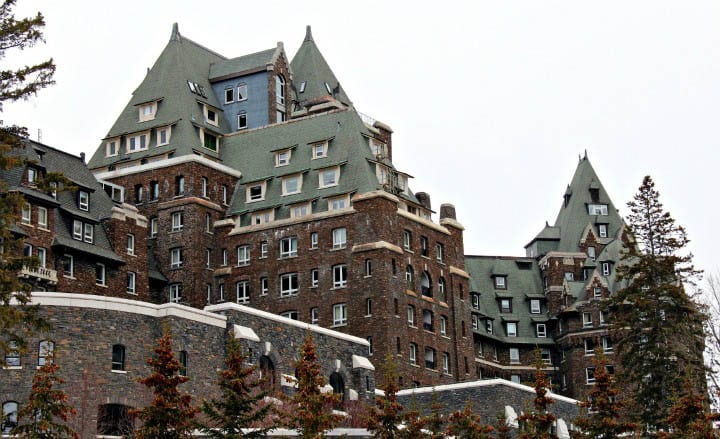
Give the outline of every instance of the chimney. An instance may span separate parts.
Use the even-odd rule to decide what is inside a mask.
[[[424,192],[417,192],[415,195],[421,205],[425,208],[429,210],[431,210],[431,201],[430,196],[428,193]]]
[[[452,204],[446,203],[441,205],[440,210],[440,218],[441,220],[446,218],[456,220],[456,213],[455,206]]]
[[[85,159],[86,157],[84,152],[81,152],[80,154],[80,158],[83,163],[84,165],[85,163]]]
[[[392,136],[393,130],[387,125],[382,122],[376,120],[372,126],[380,131],[380,138],[386,145],[386,151],[388,159],[392,162]]]

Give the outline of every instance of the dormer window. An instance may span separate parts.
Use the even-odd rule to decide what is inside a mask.
[[[326,81],[324,84],[327,91],[331,96],[332,94],[332,90],[330,86]]]
[[[600,215],[607,216],[608,214],[608,205],[606,204],[588,204],[588,214],[591,215]]]
[[[113,140],[108,140],[106,143],[106,157],[118,156],[118,139],[111,139]]]
[[[611,273],[611,263],[609,262],[604,262],[601,264],[602,272],[603,276],[609,276]]]
[[[139,151],[147,150],[148,144],[148,133],[141,133],[143,134],[138,134],[127,138],[127,152],[131,153]]]
[[[266,182],[261,182],[259,183],[254,183],[248,186],[246,190],[247,191],[246,196],[246,202],[252,202],[264,200],[265,196],[265,192]]]
[[[608,233],[607,224],[598,224],[598,231],[599,237],[603,238],[607,238],[608,237]]]
[[[309,203],[304,203],[290,206],[290,210],[291,218],[296,218],[303,217],[309,215],[312,211],[311,203],[307,202]]]
[[[587,248],[587,256],[592,259],[594,260],[596,256],[596,250],[594,246],[591,246]]]
[[[89,192],[83,190],[79,190],[78,193],[78,208],[81,210],[88,211],[89,209]]]
[[[495,276],[494,281],[495,279],[495,288],[498,289],[506,289],[506,277],[504,276]]]
[[[38,173],[37,169],[36,169],[32,167],[28,167],[27,170],[27,178],[28,184],[35,184],[37,180]]]
[[[165,127],[157,130],[157,138],[156,140],[157,146],[160,146],[168,144],[170,139],[170,134],[171,128],[169,127]]]
[[[324,188],[334,186],[338,184],[340,170],[339,167],[332,167],[334,168],[329,168],[319,171],[319,188]]]
[[[349,199],[349,195],[344,195],[344,196],[332,198],[328,199],[328,210],[341,210],[349,207],[350,205]]]
[[[306,86],[306,81],[302,81],[300,84],[299,89],[299,93],[304,93]]]
[[[388,184],[389,180],[389,170],[387,166],[378,163],[377,165],[376,163],[376,176],[378,180],[379,184],[383,185]]]
[[[370,144],[372,152],[378,159],[384,159],[386,156],[386,144],[376,139],[370,139]]]
[[[274,210],[270,210],[260,211],[252,214],[252,218],[251,220],[252,224],[263,224],[272,222],[274,219]]]
[[[247,116],[247,112],[243,111],[237,114],[237,130],[242,130],[247,128],[248,127]]]
[[[214,135],[207,132],[204,132],[203,137],[203,147],[207,149],[209,149],[213,151],[217,151],[218,149],[218,137]]]
[[[234,88],[230,87],[225,89],[225,104],[228,104],[234,102]]]
[[[139,106],[138,110],[139,112],[139,122],[143,122],[153,120],[155,119],[157,110],[157,102],[150,102],[152,103],[147,103]]]
[[[302,174],[294,174],[296,175],[288,176],[284,177],[282,181],[282,195],[289,195],[293,194],[300,193],[302,188]]]
[[[204,109],[205,121],[211,125],[216,126],[218,126],[218,116],[216,111],[208,106],[209,105],[204,105],[203,107]]]
[[[277,151],[275,154],[275,166],[277,167],[281,166],[285,166],[289,164],[291,156],[291,150],[289,149],[284,149],[286,150]]]
[[[312,145],[312,157],[313,159],[317,159],[327,157],[327,149],[328,143],[326,142],[319,142]]]
[[[248,89],[247,84],[243,83],[239,83],[237,87],[237,101],[242,101],[247,100],[248,96]]]

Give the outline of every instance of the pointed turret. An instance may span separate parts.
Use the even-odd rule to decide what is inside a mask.
[[[311,31],[311,27],[307,25],[305,39],[291,62],[291,67],[294,75],[293,80],[295,88],[296,98],[301,107],[306,107],[334,100],[351,107],[352,103],[314,42]]]

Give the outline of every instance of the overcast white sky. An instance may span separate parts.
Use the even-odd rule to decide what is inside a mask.
[[[53,56],[57,65],[56,84],[28,102],[6,105],[0,119],[30,127],[33,139],[41,128],[43,142],[76,154],[91,155],[169,39],[173,21],[179,23],[181,34],[230,58],[269,48],[282,40],[291,58],[302,41],[307,23],[313,26],[314,39],[358,110],[394,127],[394,164],[414,176],[413,190],[430,192],[435,210],[443,203],[453,203],[466,230],[465,254],[524,255],[523,246],[548,222],[553,223],[580,154],[585,151],[621,213],[646,174],[653,175],[665,206],[689,232],[697,266],[711,272],[720,269],[714,254],[720,211],[716,186],[720,144],[720,1],[460,1],[432,2],[356,1],[171,1],[20,1],[16,16],[42,11],[47,20],[46,44],[22,53],[8,53],[1,68]]]

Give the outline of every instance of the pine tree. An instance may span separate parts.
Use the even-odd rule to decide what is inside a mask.
[[[401,413],[404,407],[397,401],[397,393],[399,389],[397,382],[398,378],[397,369],[397,364],[393,355],[388,354],[385,359],[382,369],[382,383],[380,387],[384,392],[384,397],[376,397],[376,405],[370,408],[370,412],[367,420],[367,424],[366,428],[373,433],[373,437],[383,439],[393,439],[399,437],[399,426],[402,420]]]
[[[22,241],[11,232],[11,226],[17,220],[23,198],[16,192],[9,192],[4,181],[0,181],[0,259],[0,365],[4,365],[5,354],[10,351],[24,352],[27,348],[25,338],[35,330],[47,329],[48,325],[38,314],[38,307],[30,306],[30,286],[18,279],[17,273],[25,266],[33,267],[38,264],[37,258],[21,257]],[[0,60],[4,57],[7,50],[23,50],[43,41],[42,29],[45,25],[43,16],[39,13],[34,17],[17,20],[12,12],[17,0],[4,0],[0,6]],[[28,98],[39,90],[53,83],[52,77],[55,69],[52,59],[33,66],[26,66],[13,70],[0,70],[0,113],[4,103]],[[0,170],[7,170],[21,165],[22,161],[14,151],[24,146],[24,140],[28,137],[26,128],[16,126],[0,126]],[[17,305],[9,306],[13,298]]]
[[[615,293],[611,299],[613,332],[617,340],[616,351],[622,367],[620,378],[624,385],[633,390],[637,421],[652,428],[663,428],[669,413],[669,396],[679,391],[685,371],[689,371],[693,382],[704,383],[702,354],[704,347],[703,322],[706,317],[686,293],[684,284],[692,284],[699,274],[692,264],[692,255],[683,252],[689,241],[683,227],[677,225],[669,213],[664,211],[652,179],[647,175],[632,202],[627,203],[631,213],[627,218],[631,235],[638,241],[624,254],[617,270],[617,280],[626,286]]]
[[[68,402],[68,396],[64,391],[53,387],[64,384],[64,380],[58,376],[59,367],[53,360],[52,356],[47,356],[44,364],[38,368],[33,378],[31,392],[27,403],[18,411],[18,425],[11,431],[14,437],[32,439],[55,438],[59,439],[70,438],[76,439],[80,437],[67,423],[70,417],[76,415],[76,411]]]
[[[147,360],[153,371],[149,376],[139,379],[138,382],[153,389],[153,400],[151,404],[139,410],[133,410],[132,414],[139,417],[143,424],[137,433],[137,439],[169,439],[190,438],[194,427],[193,419],[198,410],[191,406],[192,400],[191,395],[179,391],[178,386],[188,381],[188,377],[179,375],[181,365],[174,355],[172,349],[172,337],[170,330],[166,328],[162,336],[158,339],[158,343],[154,350],[155,356]]]
[[[544,365],[542,359],[540,350],[536,348],[535,353],[536,357],[535,366],[536,370],[534,386],[536,395],[533,401],[533,409],[532,409],[518,417],[522,431],[519,436],[522,439],[551,439],[550,430],[556,418],[553,414],[548,412],[547,407],[555,402],[547,395],[549,384],[546,374],[543,369]]]
[[[620,392],[613,377],[607,369],[607,361],[601,349],[597,348],[593,359],[594,371],[594,383],[592,388],[588,393],[587,399],[580,403],[583,413],[573,422],[581,431],[572,433],[574,438],[612,439],[624,433],[630,433],[636,430],[636,424],[620,420],[621,412],[624,407],[624,403],[618,399]]]
[[[290,400],[291,404],[291,411],[288,415],[288,426],[298,430],[302,438],[311,439],[325,437],[325,431],[335,428],[343,418],[339,415],[332,413],[332,407],[341,401],[340,395],[329,393],[324,393],[320,390],[328,383],[321,373],[321,367],[316,354],[316,347],[313,341],[312,335],[308,332],[300,349],[300,357],[296,365],[297,391]]]
[[[713,439],[718,437],[718,435],[713,427],[713,423],[720,420],[720,414],[716,413],[710,413],[709,408],[709,401],[707,395],[701,394],[696,390],[696,383],[689,382],[686,377],[683,387],[685,393],[681,396],[676,395],[671,398],[673,403],[670,409],[670,413],[666,421],[669,428],[669,432],[660,432],[658,436],[661,439]]]
[[[444,428],[445,420],[442,411],[443,405],[437,401],[436,395],[433,391],[429,414],[426,418],[426,429],[429,433],[428,437],[432,439],[442,439],[444,436]]]
[[[467,401],[462,411],[454,411],[448,418],[448,425],[446,429],[445,434],[449,436],[453,436],[458,439],[490,439],[494,436],[490,434],[495,430],[492,426],[481,423],[481,417],[473,412],[470,403]]]
[[[268,395],[268,391],[260,390],[264,380],[255,378],[257,366],[246,366],[248,358],[242,351],[241,343],[233,337],[229,337],[227,344],[227,352],[225,362],[225,367],[219,374],[218,384],[221,390],[221,398],[203,402],[201,408],[209,422],[205,424],[200,424],[200,428],[211,438],[226,438],[231,439],[263,437],[270,428],[258,428],[268,416],[272,406],[264,402],[264,398]]]
[[[508,424],[506,415],[503,413],[498,416],[496,422],[494,426],[496,432],[496,439],[510,439],[512,436],[510,427]]]

